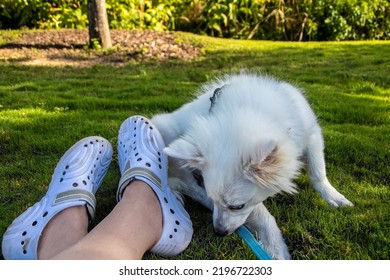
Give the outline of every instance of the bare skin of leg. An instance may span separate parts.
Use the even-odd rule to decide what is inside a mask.
[[[86,232],[88,221],[87,215],[84,207],[81,207],[85,214],[78,217],[84,219],[84,223],[80,223],[73,228],[69,227],[69,223],[75,219],[75,213],[66,213],[70,210],[79,208],[81,213],[80,207],[74,207],[66,209],[53,218],[45,229],[38,248],[38,257],[42,259],[46,258],[59,259],[141,259],[146,251],[153,247],[161,237],[162,231],[162,218],[161,207],[157,197],[153,191],[148,185],[141,181],[136,180],[130,183],[124,192],[121,200],[107,217],[102,221],[88,234]],[[62,235],[71,235],[65,241],[61,239],[59,234],[62,230]]]
[[[76,206],[65,209],[51,219],[44,229],[39,241],[38,248],[38,259],[49,259],[66,249],[84,237],[88,232],[88,215],[85,206]]]

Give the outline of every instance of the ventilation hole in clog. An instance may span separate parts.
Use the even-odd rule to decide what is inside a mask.
[[[96,142],[99,142],[98,138],[97,140],[96,138]]]
[[[78,183],[73,183],[72,186],[74,187],[78,187]]]
[[[159,169],[162,169],[162,167],[160,163],[159,165]]]
[[[96,168],[96,165],[94,165],[94,168]]]
[[[69,169],[69,165],[68,164],[65,168],[65,169]]]
[[[177,220],[174,222],[178,225],[180,225],[180,222]]]
[[[87,185],[87,182],[84,180],[81,182],[85,185]]]
[[[136,137],[136,134],[134,134],[133,137]]]
[[[148,167],[151,167],[151,164],[149,163],[144,164]]]
[[[90,173],[93,174],[93,170],[92,169]]]
[[[160,152],[157,152],[159,156],[161,156]]]
[[[90,180],[90,176],[88,174],[87,179]]]
[[[175,234],[177,231],[177,229],[175,227],[174,230]]]
[[[22,236],[25,236],[27,233],[25,230],[22,234]]]
[[[173,215],[175,213],[173,209],[170,209],[170,211]]]
[[[103,143],[102,146],[103,147],[104,147]]]
[[[166,197],[164,197],[164,202],[167,203],[168,203],[168,201]]]
[[[25,250],[23,250],[23,254],[27,254],[27,251]]]
[[[138,148],[134,147],[133,151],[137,151],[135,150]]]
[[[48,213],[47,211],[43,213],[45,214],[42,215],[42,217],[46,217]]]
[[[102,151],[99,151],[99,154],[102,154]]]
[[[138,158],[137,160],[138,162],[142,160],[142,158]]]
[[[91,146],[93,143],[91,140],[90,142]]]
[[[135,156],[138,156],[139,154],[140,153],[136,153]]]
[[[86,145],[85,143],[84,147],[88,147],[87,143]]]
[[[159,156],[158,160],[161,164],[161,158]]]
[[[97,157],[96,159],[98,162],[99,158],[99,157]]]
[[[66,175],[66,174],[65,170],[62,175]]]
[[[21,245],[24,245],[25,243],[25,241],[23,241],[22,240]]]
[[[61,178],[60,181],[61,183],[63,180],[63,178]]]
[[[32,224],[32,226],[36,226],[37,225],[37,221],[34,221]]]
[[[154,128],[150,126],[149,129],[153,130],[152,129]]]
[[[136,142],[136,141],[134,141],[133,143],[135,146]]]

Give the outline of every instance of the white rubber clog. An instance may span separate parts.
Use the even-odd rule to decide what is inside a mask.
[[[157,243],[150,251],[164,257],[168,257],[177,255],[186,249],[191,241],[193,232],[192,223],[187,212],[179,201],[172,192],[168,184],[168,160],[166,155],[162,151],[165,146],[165,144],[157,128],[147,119],[141,116],[135,116],[129,118],[123,122],[119,130],[118,143],[118,151],[119,165],[122,176],[119,183],[117,193],[117,201],[120,201],[124,190],[132,180],[138,179],[147,183],[157,195],[161,205],[163,220],[163,229],[161,238]]]
[[[45,196],[38,202],[28,209],[17,218],[13,222],[8,228],[3,237],[2,248],[3,255],[5,259],[37,259],[37,250],[39,239],[43,230],[49,221],[57,214],[64,209],[75,206],[84,205],[86,206],[90,219],[93,219],[96,205],[95,194],[99,187],[106,173],[112,158],[113,149],[110,143],[103,138],[96,136],[85,138],[73,145],[63,156],[60,160],[52,176],[52,180]]]

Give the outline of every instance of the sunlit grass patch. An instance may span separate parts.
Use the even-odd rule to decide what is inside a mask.
[[[226,40],[180,33],[184,40],[191,40],[203,44],[204,56],[190,61],[172,61],[161,63],[133,63],[119,67],[98,65],[89,68],[22,66],[15,63],[0,63],[0,236],[14,218],[43,195],[59,158],[76,141],[89,135],[99,135],[106,138],[116,147],[118,129],[123,120],[131,115],[140,114],[149,117],[156,113],[173,111],[192,99],[200,85],[222,74],[239,71],[243,68],[286,80],[303,89],[323,128],[328,176],[333,185],[356,205],[352,208],[332,209],[311,187],[305,172],[296,180],[300,190],[295,196],[279,195],[265,202],[276,219],[294,259],[388,259],[390,244],[390,189],[390,140],[390,76],[390,44],[386,42],[300,43]],[[187,198],[188,209],[194,222],[194,238],[188,249],[177,259],[246,259],[255,257],[237,235],[222,238],[218,237],[212,231],[211,213]],[[119,173],[115,151],[114,159],[101,188],[98,193],[97,223],[115,206],[115,194]],[[158,258],[152,254],[147,254],[146,258]]]

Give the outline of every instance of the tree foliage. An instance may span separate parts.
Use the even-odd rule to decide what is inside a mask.
[[[157,0],[107,0],[107,11],[111,28],[129,29],[180,30],[220,37],[282,40],[362,40],[367,39],[390,39],[390,2],[386,0]],[[0,0],[0,28],[8,28],[15,29],[23,27],[32,28],[86,28],[88,24],[87,11],[87,0]]]

